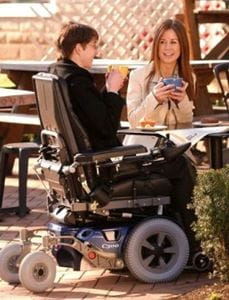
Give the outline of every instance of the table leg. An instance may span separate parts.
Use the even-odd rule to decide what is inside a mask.
[[[211,82],[214,77],[212,70],[213,69],[210,69],[204,68],[200,66],[195,68],[196,82],[196,98],[194,102],[195,106],[195,115],[198,116],[206,115],[215,113],[213,111],[212,104],[210,100],[209,95],[207,88],[207,85]]]
[[[25,125],[21,124],[7,124],[8,126],[2,142],[2,144],[6,144],[10,143],[21,142],[23,136]],[[12,170],[15,158],[13,155],[11,155],[8,161],[6,173],[7,175],[11,175],[12,174]],[[15,107],[14,112],[21,113],[27,113],[29,109],[29,106],[25,106],[27,105],[23,106],[19,106]]]
[[[33,90],[32,77],[36,72],[27,72],[12,70],[10,70],[5,73],[8,75],[9,79],[13,81],[18,89],[31,90],[31,91]]]
[[[210,167],[214,169],[218,169],[223,167],[223,141],[222,143],[223,137],[221,136],[212,136],[210,137],[209,138],[209,151]]]

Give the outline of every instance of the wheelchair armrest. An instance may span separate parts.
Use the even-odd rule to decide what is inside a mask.
[[[73,157],[75,162],[85,164],[94,162],[103,161],[113,158],[117,157],[134,155],[147,152],[147,149],[142,145],[130,145],[126,146],[122,146],[114,147],[108,150],[96,152],[86,153],[81,153],[77,154]]]

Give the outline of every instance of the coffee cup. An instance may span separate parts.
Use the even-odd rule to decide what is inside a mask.
[[[115,65],[109,65],[107,69],[107,71],[108,73],[114,70],[116,70],[120,72],[124,78],[126,78],[129,72],[129,70],[127,66]]]
[[[176,90],[176,87],[182,87],[182,83],[183,79],[179,77],[166,77],[168,78],[163,78],[162,81],[165,85],[174,85],[175,87]]]

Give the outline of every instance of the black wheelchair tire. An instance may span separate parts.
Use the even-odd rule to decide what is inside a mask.
[[[137,225],[131,232],[128,237],[124,251],[124,257],[125,263],[131,274],[137,279],[145,283],[167,282],[177,278],[184,269],[187,263],[189,256],[189,244],[186,235],[180,226],[170,220],[163,218],[156,218],[144,221]]]

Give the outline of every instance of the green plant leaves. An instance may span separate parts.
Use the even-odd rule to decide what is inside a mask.
[[[223,168],[218,170],[210,170],[205,173],[199,174],[197,178],[197,183],[194,189],[194,193],[192,206],[194,209],[197,216],[197,221],[194,223],[193,228],[196,233],[197,238],[201,240],[201,244],[203,251],[214,261],[214,269],[213,276],[217,277],[222,281],[229,281],[229,164]]]

